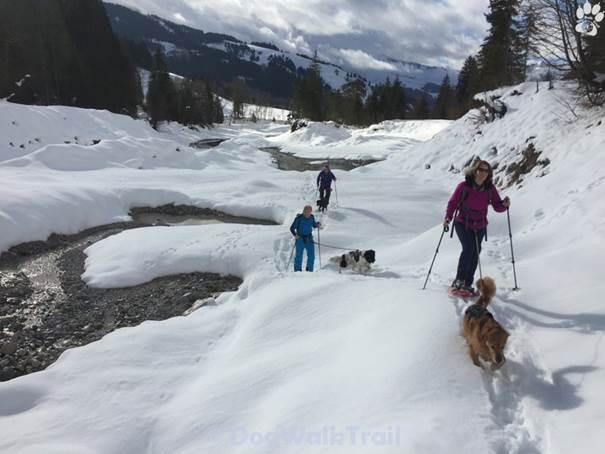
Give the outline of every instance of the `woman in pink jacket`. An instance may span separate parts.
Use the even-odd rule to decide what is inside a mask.
[[[492,168],[487,161],[479,161],[467,172],[465,180],[457,186],[448,203],[444,224],[444,229],[448,230],[450,222],[454,220],[454,228],[462,246],[462,251],[459,259],[456,277],[451,286],[457,289],[463,289],[474,294],[473,284],[482,242],[486,235],[488,206],[491,205],[496,212],[505,212],[510,206],[510,201],[508,197],[501,199],[492,180],[493,174]]]

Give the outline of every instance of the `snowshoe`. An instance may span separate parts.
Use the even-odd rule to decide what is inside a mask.
[[[475,291],[472,291],[466,288],[462,288],[450,287],[448,289],[448,294],[453,297],[464,298],[462,299],[474,298],[479,296],[479,293]]]

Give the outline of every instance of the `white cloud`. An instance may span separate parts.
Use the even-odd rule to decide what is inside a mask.
[[[387,62],[376,59],[364,51],[352,49],[339,49],[338,52],[346,61],[350,65],[356,68],[361,69],[386,70],[387,71],[396,71],[397,68],[392,64]]]
[[[348,54],[348,58],[358,63],[384,64],[382,56],[428,64],[453,66],[459,67],[467,56],[476,52],[487,28],[484,16],[490,0],[373,0],[370,4],[369,0],[108,0],[170,19],[178,15],[190,25],[209,31],[231,34],[245,40],[271,39],[277,45],[287,50],[307,53],[322,46],[329,46],[336,49],[357,50],[362,52]]]
[[[179,13],[174,13],[173,16],[173,20],[174,20],[179,23],[187,24],[189,22]]]
[[[259,30],[260,32],[265,38],[273,40],[279,39],[279,38],[270,28],[266,27],[261,27]]]

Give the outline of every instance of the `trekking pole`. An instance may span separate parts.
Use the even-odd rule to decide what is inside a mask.
[[[480,279],[483,279],[480,257],[479,243],[478,238],[476,230],[474,233],[475,237],[476,250],[477,254],[478,264],[480,276]],[[472,283],[468,284],[471,285],[472,285]]]
[[[432,262],[425,281],[424,285],[422,289],[425,290],[428,282],[429,277],[431,273],[441,244],[444,236],[447,231],[449,228],[444,227],[441,234],[440,239],[435,252]]]
[[[337,186],[336,181],[334,181],[335,191],[336,207],[337,208],[339,207],[338,196],[337,190]]]
[[[296,242],[294,242],[291,252],[286,269],[286,271],[288,271],[293,257],[296,244]]]
[[[513,240],[511,226],[510,215],[509,208],[507,208],[507,213],[508,225],[510,242],[511,250],[512,263],[513,267],[514,279],[515,286],[513,289],[514,291],[519,290],[518,283],[517,285],[517,280],[515,262],[514,252],[513,245]]]
[[[321,259],[321,249],[320,234],[320,230],[319,226],[317,230],[318,234],[318,243],[317,241],[318,247],[318,251],[320,270],[322,266]]]

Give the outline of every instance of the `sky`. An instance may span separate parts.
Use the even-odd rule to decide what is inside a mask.
[[[242,40],[272,42],[284,50],[312,54],[316,49],[320,55],[336,63],[347,64],[359,69],[390,69],[387,57],[430,65],[460,69],[465,58],[476,52],[487,31],[487,24],[484,16],[490,0],[256,0],[108,0],[122,5],[206,31],[230,34]]]

